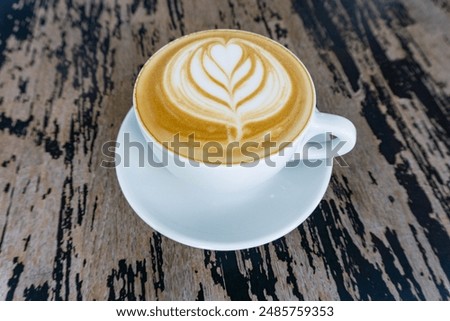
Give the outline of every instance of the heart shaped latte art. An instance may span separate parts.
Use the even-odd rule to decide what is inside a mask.
[[[164,77],[164,88],[174,105],[194,117],[215,123],[220,123],[235,131],[229,130],[229,141],[240,141],[245,133],[245,126],[250,123],[267,119],[279,112],[285,105],[291,93],[292,87],[290,77],[284,68],[276,58],[263,48],[245,40],[237,39],[226,40],[218,38],[211,40],[202,40],[192,43],[172,58],[165,70]]]
[[[211,46],[210,53],[211,58],[213,59],[215,64],[221,68],[228,76],[230,76],[242,57],[243,52],[241,46],[232,43],[227,45],[218,44]]]

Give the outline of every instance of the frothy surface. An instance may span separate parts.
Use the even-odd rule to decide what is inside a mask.
[[[261,145],[267,133],[278,146],[294,140],[303,129],[311,114],[314,101],[312,84],[303,66],[294,55],[280,45],[264,37],[245,32],[229,30],[216,30],[193,34],[179,39],[169,44],[159,51],[148,61],[139,75],[135,89],[135,102],[139,117],[149,133],[161,143],[167,142],[170,149],[175,135],[179,134],[181,141],[188,141],[189,135],[193,134],[201,146],[194,148],[194,153],[189,155],[187,149],[177,150],[181,155],[203,161],[233,163],[252,160],[255,156],[264,157],[267,152]],[[241,147],[246,143],[260,146],[246,150],[252,152],[251,157],[240,149],[235,148],[227,154],[211,158],[211,154],[205,155],[203,146],[211,141],[217,142],[225,150],[230,143],[238,142]],[[277,149],[271,149],[272,154]]]

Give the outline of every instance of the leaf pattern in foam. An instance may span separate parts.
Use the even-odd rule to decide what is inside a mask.
[[[166,90],[172,98],[175,106],[195,117],[212,122],[225,124],[228,128],[236,128],[236,134],[229,140],[240,140],[243,135],[243,128],[248,123],[263,120],[275,114],[284,107],[291,93],[291,85],[289,75],[279,61],[265,49],[250,42],[238,39],[225,40],[218,38],[191,43],[174,57],[168,65],[165,73],[164,84]]]

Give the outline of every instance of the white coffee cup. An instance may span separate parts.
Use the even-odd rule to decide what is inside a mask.
[[[270,179],[295,158],[310,162],[310,164],[317,164],[312,160],[322,160],[337,156],[341,156],[352,150],[356,142],[356,130],[352,122],[341,116],[320,112],[315,108],[300,134],[285,147],[272,154],[249,163],[223,163],[218,165],[194,160],[178,154],[162,145],[145,127],[137,109],[134,106],[136,116],[141,131],[146,140],[150,145],[156,158],[161,159],[166,159],[166,169],[179,178],[204,188],[217,190],[234,192],[255,187]],[[310,80],[312,90],[313,102],[312,106],[316,105],[316,95],[313,82],[309,73],[300,61]],[[325,137],[325,141],[317,141],[313,144],[309,144],[313,137]],[[136,107],[136,95],[133,95]],[[330,150],[335,152],[330,154]]]
[[[352,150],[356,141],[356,130],[353,124],[346,118],[328,113],[322,113],[316,110],[308,122],[307,127],[295,140],[292,145],[276,153],[251,163],[239,164],[227,164],[213,165],[186,158],[171,151],[161,144],[147,132],[137,116],[141,132],[152,148],[156,159],[167,159],[166,169],[179,178],[191,182],[204,188],[232,192],[239,191],[257,186],[274,176],[290,162],[297,154],[301,160],[307,160],[314,164],[313,160],[319,160],[323,161],[328,158],[327,151],[333,150],[339,145],[344,145],[332,156],[341,156]],[[330,136],[326,133],[330,133],[336,138],[323,142],[317,142],[306,150],[305,146],[314,136]],[[304,150],[308,151],[306,156]]]

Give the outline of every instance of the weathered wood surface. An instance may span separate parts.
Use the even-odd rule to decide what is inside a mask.
[[[95,1],[67,0],[17,1],[1,0],[0,8],[0,300],[112,300],[231,299],[290,300],[363,299],[450,300],[450,39],[450,6],[448,2],[435,0],[355,1],[199,1],[163,0]],[[100,167],[102,143],[115,138],[122,120],[130,107],[133,81],[140,67],[150,55],[170,40],[194,31],[216,27],[245,29],[268,36],[287,46],[305,62],[316,83],[319,109],[345,115],[357,125],[359,141],[354,151],[344,158],[350,167],[335,167],[331,183],[324,199],[307,221],[285,237],[265,246],[236,252],[203,251],[178,244],[152,230],[131,209],[121,193],[114,170]]]

